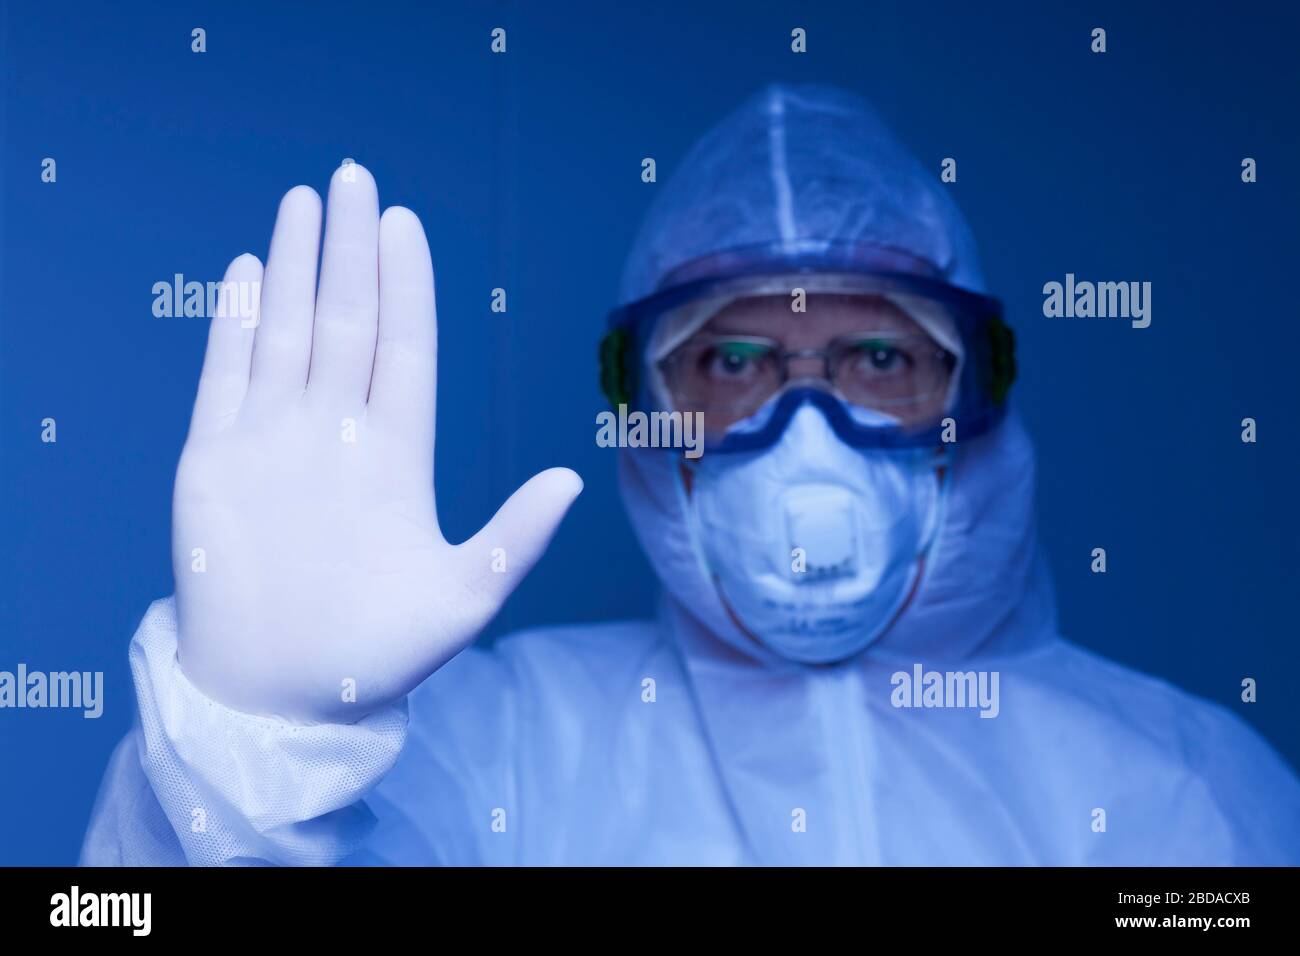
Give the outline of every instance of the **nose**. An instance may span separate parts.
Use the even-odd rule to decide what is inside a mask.
[[[803,350],[786,353],[786,374],[788,379],[826,378],[826,363],[824,353],[819,350]]]

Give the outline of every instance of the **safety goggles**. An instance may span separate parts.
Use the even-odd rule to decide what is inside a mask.
[[[856,447],[915,447],[939,443],[950,423],[964,439],[991,429],[1005,414],[1007,394],[1015,375],[1014,340],[997,300],[945,283],[933,266],[893,249],[853,244],[807,243],[737,250],[690,263],[669,275],[654,294],[613,311],[601,347],[602,388],[613,407],[626,406],[629,411],[701,413],[707,452],[758,450],[777,440],[798,407],[806,402],[818,405],[843,441]],[[798,323],[814,321],[834,332],[808,348],[787,345]],[[824,322],[830,301],[837,303],[834,322]]]

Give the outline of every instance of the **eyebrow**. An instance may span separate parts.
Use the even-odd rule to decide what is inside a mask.
[[[843,332],[832,332],[833,336],[860,334],[864,332],[918,332],[925,334],[924,328],[909,316],[884,309],[862,310],[857,327],[847,329]],[[716,317],[700,327],[696,334],[735,335],[778,338],[791,322],[790,316],[782,316],[780,320],[772,323],[773,329],[754,328],[759,325],[769,323],[769,319],[749,323],[737,318],[729,318],[715,325]]]

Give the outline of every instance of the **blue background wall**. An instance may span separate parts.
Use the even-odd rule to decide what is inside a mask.
[[[1175,18],[1154,4],[842,3],[471,4],[319,3],[170,3],[122,5],[10,3],[5,15],[0,323],[0,668],[106,671],[106,714],[96,722],[69,711],[0,711],[0,863],[73,863],[105,760],[133,715],[125,646],[149,601],[170,592],[169,494],[201,360],[206,320],[153,318],[151,285],[177,273],[206,282],[244,250],[264,258],[278,197],[299,181],[323,190],[339,161],[351,156],[375,172],[383,203],[410,205],[427,225],[438,279],[441,337],[438,504],[449,537],[468,537],[520,481],[549,464],[575,466],[588,485],[546,559],[491,628],[649,614],[655,587],[616,500],[613,454],[594,446],[595,344],[637,221],[656,188],[639,181],[641,157],[655,156],[664,180],[695,137],[766,81],[833,81],[868,95],[928,165],[956,156],[960,181],[951,187],[982,245],[987,275],[1019,330],[1023,373],[1016,392],[1039,450],[1041,531],[1059,587],[1062,631],[1082,644],[1230,706],[1300,764],[1295,598],[1300,556],[1297,504],[1295,250],[1300,211],[1293,55],[1297,16],[1184,4]],[[1041,286],[1071,271],[1083,278],[1152,281],[1154,321],[1144,332],[1120,322],[1044,319]],[[509,289],[509,315],[488,311],[493,286]],[[509,54],[489,54],[489,31],[508,28]],[[1241,677],[1259,679],[1259,703],[1239,702]],[[808,29],[809,54],[789,52],[792,27]],[[1088,572],[1092,547],[1109,551],[1107,575]],[[1108,29],[1109,53],[1089,53],[1092,27]],[[58,444],[39,442],[41,418],[58,419]],[[1259,443],[1241,443],[1239,421],[1258,418]],[[1242,157],[1259,160],[1259,183],[1240,182]],[[190,53],[190,29],[207,29],[208,53]],[[40,182],[40,161],[57,158],[58,183]]]

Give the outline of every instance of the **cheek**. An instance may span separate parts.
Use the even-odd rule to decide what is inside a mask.
[[[713,410],[704,412],[704,427],[706,435],[719,437],[730,427],[739,421],[743,416],[737,412],[733,412]]]

